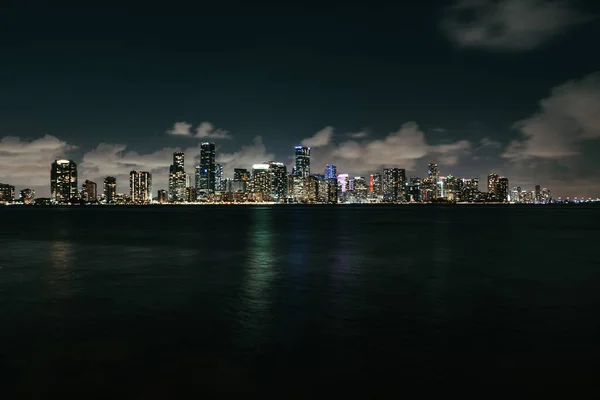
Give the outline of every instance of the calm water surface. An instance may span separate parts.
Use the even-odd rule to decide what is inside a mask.
[[[0,362],[4,393],[38,397],[65,392],[96,393],[108,391],[136,398],[168,397],[178,392],[261,393],[274,392],[280,395],[320,393],[325,389],[369,394],[400,392],[406,384],[483,383],[521,383],[541,387],[557,383],[594,383],[600,359],[600,265],[598,254],[600,207],[425,206],[367,207],[344,206],[112,207],[37,208],[0,206]]]

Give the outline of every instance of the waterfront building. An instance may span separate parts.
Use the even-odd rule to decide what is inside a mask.
[[[168,193],[166,190],[162,189],[157,191],[157,201],[162,204],[167,203],[168,201]]]
[[[35,199],[35,190],[34,190],[27,188],[20,191],[20,199],[24,204],[28,204],[32,203]],[[0,184],[1,188],[2,184]]]
[[[15,195],[15,187],[12,185],[0,183],[0,203],[4,204],[5,203],[11,203],[14,201]]]
[[[370,175],[369,180],[369,192],[374,196],[378,196],[382,194],[382,177],[380,173],[375,173]]]
[[[71,160],[60,159],[53,162],[51,168],[51,197],[52,201],[60,203],[66,203],[78,197],[77,164]]]
[[[405,170],[397,168],[386,168],[383,170],[382,181],[383,201],[390,203],[401,202],[405,200],[404,196]]]
[[[109,177],[104,178],[104,185],[103,190],[104,198],[106,202],[111,204],[115,202],[116,198],[116,179],[117,178],[108,176]]]
[[[185,201],[186,180],[186,176],[184,164],[184,152],[173,152],[173,162],[170,167],[169,174],[169,200],[173,202],[181,202]]]
[[[288,179],[287,168],[284,163],[278,162],[272,162],[267,163],[269,164],[269,170],[272,187],[271,198],[272,196],[273,201],[280,202],[285,202],[287,195],[287,189]]]
[[[89,180],[85,180],[82,186],[83,201],[84,200],[88,202],[96,202],[97,200],[97,185],[96,183]]]
[[[490,201],[498,201],[498,192],[497,194],[498,186],[498,181],[499,177],[496,173],[492,173],[488,175],[487,185],[488,189],[487,190],[488,196],[487,200]]]
[[[324,179],[335,179],[337,176],[337,167],[334,165],[329,165],[329,164],[325,167],[324,174]]]
[[[496,201],[503,202],[508,202],[509,200],[509,183],[508,178],[504,177],[499,177],[497,183],[497,185],[495,193],[496,197]]]
[[[139,171],[132,170],[130,173],[130,201],[133,203],[146,203],[151,202],[152,198],[152,182],[151,173],[147,171]]]
[[[294,174],[303,178],[308,178],[310,175],[310,148],[305,146],[295,146],[295,170]]]
[[[252,168],[252,190],[253,196],[255,201],[270,201],[272,196],[272,188],[271,175],[269,169],[270,169],[270,165],[266,163],[260,164],[254,164]]]
[[[222,164],[216,163],[215,166],[215,191],[225,191],[224,181],[223,174],[223,168]]]

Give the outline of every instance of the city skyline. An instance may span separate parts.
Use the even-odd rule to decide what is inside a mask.
[[[118,192],[127,192],[128,171],[138,170],[152,173],[154,190],[166,190],[173,151],[184,151],[188,165],[196,166],[201,142],[214,142],[217,155],[212,165],[220,164],[226,178],[232,178],[233,168],[251,168],[254,163],[276,160],[285,164],[289,172],[294,166],[290,147],[311,146],[313,167],[335,164],[340,172],[359,177],[386,167],[404,169],[407,176],[420,176],[431,161],[452,175],[477,177],[483,182],[490,171],[510,178],[511,185],[551,187],[555,196],[597,197],[600,193],[600,166],[596,161],[600,152],[600,70],[600,54],[589,49],[590,37],[600,36],[600,3],[550,0],[434,0],[430,2],[380,2],[377,6],[359,2],[304,4],[299,8],[268,3],[251,6],[238,0],[226,5],[143,6],[136,15],[125,16],[96,5],[78,5],[63,11],[48,6],[8,5],[0,16],[0,40],[9,63],[0,63],[0,76],[6,84],[0,94],[0,182],[34,190],[39,197],[48,197],[47,166],[57,158],[75,161],[83,178],[100,184],[106,175],[117,178]],[[207,21],[197,24],[199,14]]]

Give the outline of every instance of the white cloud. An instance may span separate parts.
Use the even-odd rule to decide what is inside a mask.
[[[192,136],[191,131],[192,125],[184,121],[180,121],[182,122],[176,122],[173,127],[173,128],[167,131],[167,133],[171,135],[182,136]]]
[[[427,156],[433,158],[443,165],[455,165],[461,155],[466,154],[471,148],[471,143],[465,140],[447,144],[429,145],[426,141],[425,135],[415,122],[407,122],[398,131],[391,133],[383,139],[365,140],[361,141],[349,140],[336,145],[331,145],[314,153],[312,163],[316,170],[328,163],[332,163],[338,166],[338,171],[361,174],[377,171],[383,167],[397,167],[412,170],[416,167],[417,161]]]
[[[365,138],[369,135],[367,131],[361,131],[357,132],[349,133],[346,135],[348,136],[355,139]]]
[[[480,140],[480,144],[478,148],[478,150],[485,148],[491,148],[495,149],[503,147],[502,146],[502,144],[498,141],[492,139],[488,137],[485,137]]]
[[[216,129],[212,123],[205,121],[198,125],[196,129],[192,133],[192,124],[185,121],[175,122],[172,129],[168,130],[167,134],[178,136],[193,137],[203,139],[231,139],[232,137],[228,131],[221,129]]]
[[[56,159],[61,158],[68,158],[67,153],[76,147],[51,135],[45,135],[44,137],[29,141],[16,137],[11,136],[0,138],[0,182],[20,187],[47,187],[47,192],[49,192],[50,174],[51,163]],[[41,193],[45,195],[48,193]]]
[[[205,121],[198,126],[195,131],[195,138],[216,139],[231,139],[232,137],[228,131],[220,129],[215,129],[213,125],[209,122]]]
[[[573,80],[552,89],[550,96],[540,102],[540,110],[532,116],[514,124],[514,128],[518,129],[522,133],[522,138],[511,142],[502,157],[516,159],[544,158],[549,159],[561,159],[580,154],[582,145],[587,141],[600,139],[600,71],[579,80]]]
[[[327,146],[330,142],[334,134],[334,130],[332,126],[327,126],[314,134],[312,137],[304,139],[300,142],[302,146],[307,146],[313,148]]]
[[[490,49],[520,51],[528,50],[543,44],[553,37],[563,32],[570,27],[592,19],[574,8],[574,1],[560,0],[460,0],[446,10],[446,14],[441,23],[441,28],[453,42],[462,47],[486,48]]]
[[[231,153],[217,153],[217,162],[222,164],[225,177],[232,178],[234,168],[245,168],[250,170],[253,164],[275,160],[275,155],[272,153],[268,153],[260,135],[254,138],[252,145],[244,145],[239,151]]]

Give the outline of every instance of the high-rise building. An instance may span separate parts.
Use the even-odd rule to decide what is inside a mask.
[[[60,159],[62,160],[56,160],[52,163],[51,170],[51,199],[56,202],[63,203],[69,202],[78,196],[77,171],[77,164],[71,160]]]
[[[318,200],[318,183],[319,179],[316,176],[312,175],[307,178],[304,178],[306,187],[305,191],[306,195],[306,200],[310,202],[314,202]]]
[[[417,177],[418,178],[412,178],[411,176],[408,191],[407,201],[414,202],[421,202],[422,200],[421,189],[421,179]]]
[[[104,198],[107,203],[114,203],[116,199],[116,179],[117,178],[108,176],[104,180],[104,188],[103,192],[104,194]]]
[[[216,163],[215,166],[215,191],[225,191],[223,177],[223,166],[220,164]]]
[[[380,173],[373,173],[375,174],[370,175],[369,182],[369,190],[372,195],[377,196],[382,194],[382,178]]]
[[[157,197],[158,202],[162,204],[167,203],[168,201],[168,193],[166,190],[162,189],[160,190],[158,190]]]
[[[488,201],[498,201],[497,189],[499,176],[495,173],[492,173],[488,175]]]
[[[325,167],[324,174],[324,179],[336,179],[337,175],[337,169],[335,165],[331,165],[329,164]]]
[[[347,174],[339,174],[337,178],[338,182],[341,186],[341,190],[342,194],[346,192],[348,190],[349,186],[349,175]]]
[[[233,180],[231,184],[231,191],[235,193],[244,192],[248,191],[249,189],[248,187],[250,179],[250,174],[247,169],[239,168],[234,168],[234,175]]]
[[[509,200],[509,183],[508,178],[504,177],[499,177],[497,183],[496,192],[495,190],[496,197],[496,201],[503,202],[508,202]]]
[[[310,148],[303,146],[295,146],[295,174],[301,177],[306,178],[310,175]]]
[[[96,183],[89,180],[85,180],[82,186],[83,198],[83,200],[90,202],[94,202],[97,201],[97,185]]]
[[[287,169],[284,163],[279,162],[275,162],[271,161],[273,162],[269,162],[269,172],[271,176],[272,192],[272,197],[274,201],[279,202],[284,202],[287,197]]]
[[[186,185],[186,176],[184,164],[184,152],[173,152],[173,163],[170,167],[169,174],[169,200],[175,202],[181,202],[185,201],[186,191],[185,193]]]
[[[461,196],[460,195],[458,180],[452,175],[448,175],[444,181],[444,192],[443,197],[450,201],[460,201]]]
[[[540,193],[540,201],[545,204],[551,203],[552,201],[550,190],[546,188],[543,188]]]
[[[252,192],[255,196],[255,200],[262,201],[270,201],[271,199],[272,187],[270,170],[270,165],[265,163],[261,164],[254,164],[252,168]]]
[[[537,202],[541,202],[541,194],[540,185],[535,185],[535,190],[534,201]]]
[[[366,202],[369,194],[369,185],[367,181],[364,177],[354,177],[354,186],[355,198],[358,203],[362,203]]]
[[[131,202],[138,203],[149,203],[152,199],[152,181],[150,172],[144,171],[136,171],[132,170],[130,173],[130,192]]]
[[[382,183],[383,198],[384,202],[400,202],[405,200],[404,195],[404,190],[406,178],[405,177],[405,170],[397,168],[387,168],[383,170]]]
[[[521,187],[512,187],[509,194],[509,201],[512,203],[517,203],[521,202],[521,196],[520,198],[521,191]]]
[[[212,194],[215,192],[216,174],[216,164],[215,143],[204,142],[201,144],[200,163],[196,170],[196,188],[199,193]]]
[[[15,195],[15,187],[11,185],[7,184],[0,183],[0,203],[11,203],[14,201]]]
[[[27,188],[20,191],[20,200],[25,204],[29,204],[35,200],[35,190],[34,190]],[[0,187],[2,186],[0,183]]]

